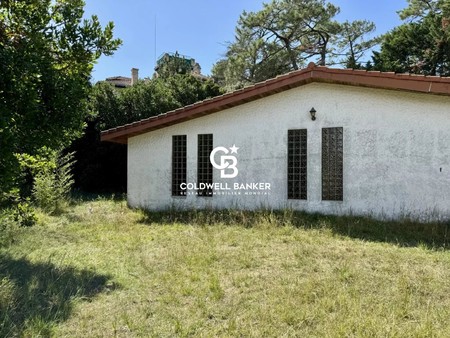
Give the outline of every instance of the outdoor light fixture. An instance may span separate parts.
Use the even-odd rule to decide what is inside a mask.
[[[316,119],[316,111],[313,106],[310,111],[310,113],[312,121],[315,121]]]

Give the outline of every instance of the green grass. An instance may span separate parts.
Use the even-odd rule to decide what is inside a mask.
[[[147,213],[128,209],[122,200],[83,200],[70,207],[67,213],[54,217],[39,213],[39,225],[29,228],[13,229],[14,235],[0,247],[0,337],[174,337],[447,337],[450,331],[450,253],[447,249],[447,224],[416,224],[412,222],[382,222],[356,217],[334,217],[288,212],[256,212],[220,211]]]

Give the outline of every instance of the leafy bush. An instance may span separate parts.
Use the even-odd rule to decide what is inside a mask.
[[[3,202],[0,208],[0,246],[4,241],[9,242],[10,236],[18,226],[24,226],[28,227],[37,224],[37,218],[34,209],[30,203],[30,198],[21,198],[20,193],[18,189],[13,189],[3,195]]]
[[[56,213],[62,211],[67,203],[73,182],[73,176],[71,172],[71,169],[74,163],[74,153],[69,153],[65,155],[60,154],[54,156],[51,160],[54,164],[54,165],[38,172],[34,178],[34,184],[32,194],[38,207],[49,213]]]
[[[28,227],[35,225],[37,222],[37,218],[35,214],[34,209],[29,203],[28,201],[24,202],[21,202],[16,205],[15,208],[11,209],[14,211],[12,213],[14,220],[18,225]]]
[[[21,202],[6,209],[0,209],[0,248],[4,247],[8,247],[18,240],[20,233],[20,227],[29,227],[35,225],[37,222],[37,218],[35,214],[34,209],[27,201]],[[0,284],[0,294],[1,292],[1,282]],[[0,307],[0,314],[1,312],[1,306]],[[0,304],[1,305],[1,299]]]

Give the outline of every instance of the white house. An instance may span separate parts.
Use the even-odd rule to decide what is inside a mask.
[[[128,144],[128,201],[130,206],[154,210],[172,207],[183,208],[231,208],[252,209],[263,208],[279,209],[286,208],[331,214],[348,214],[369,215],[380,218],[394,218],[409,217],[425,220],[450,219],[450,78],[434,77],[325,68],[311,64],[306,68],[249,87],[134,123],[102,132],[102,140]]]

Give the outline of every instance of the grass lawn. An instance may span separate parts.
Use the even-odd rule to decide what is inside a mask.
[[[315,215],[229,212],[217,213],[152,214],[128,209],[125,202],[102,199],[75,203],[64,216],[52,217],[40,213],[40,226],[13,230],[11,241],[0,247],[0,336],[53,337],[307,337],[448,337],[450,333],[450,253],[446,248],[444,225],[428,226],[379,222],[356,218],[340,218]],[[415,231],[401,233],[400,229],[409,227]]]

